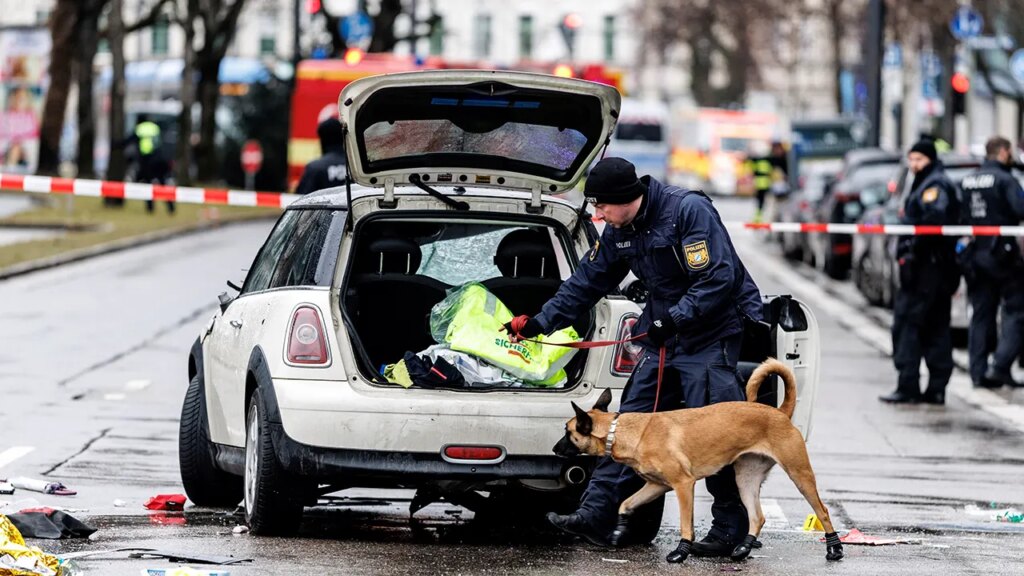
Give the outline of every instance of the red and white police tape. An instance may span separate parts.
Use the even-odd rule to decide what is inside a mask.
[[[40,176],[0,173],[0,189],[40,193],[62,194],[84,196],[179,202],[184,203],[284,208],[299,198],[297,195],[273,192],[258,192],[211,188],[204,188],[123,182],[63,178]]]
[[[764,223],[746,222],[744,223],[726,223],[730,225],[741,225],[746,228],[776,232],[817,233],[861,235],[897,235],[901,236],[912,235],[972,236],[1024,236],[1024,226],[975,226],[953,225],[944,226],[926,225],[883,225],[861,224],[770,222]]]
[[[161,201],[171,201],[184,203],[283,208],[300,198],[294,194],[271,192],[258,192],[213,188],[203,188],[40,176],[0,173],[0,189],[29,192]],[[730,227],[743,227],[749,229],[777,232],[872,235],[1002,236],[1024,237],[1024,226],[934,226],[772,222],[763,223],[734,221],[724,223]]]

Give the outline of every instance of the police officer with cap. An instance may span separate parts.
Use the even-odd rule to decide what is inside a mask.
[[[951,299],[959,284],[960,274],[955,255],[955,239],[939,236],[901,236],[897,244],[900,286],[895,299],[892,331],[894,364],[899,374],[896,392],[880,397],[883,402],[944,404],[946,387],[952,374],[953,366],[950,321]],[[959,201],[955,186],[946,175],[932,140],[919,140],[907,155],[909,171],[915,176],[901,212],[900,224],[917,225],[956,225],[960,217]],[[923,356],[930,376],[923,396],[920,389],[920,364]]]
[[[638,179],[633,164],[621,158],[606,158],[594,165],[583,191],[597,218],[607,223],[601,236],[572,275],[534,318],[519,317],[520,337],[531,338],[569,326],[619,285],[630,270],[647,286],[650,294],[633,334],[648,334],[639,341],[644,351],[621,397],[620,412],[652,412],[658,390],[659,350],[665,347],[665,364],[657,411],[700,407],[711,403],[746,400],[736,368],[745,324],[762,318],[762,300],[758,289],[739,258],[711,200],[702,193],[666,185],[649,176]],[[570,515],[547,514],[554,526],[600,545],[606,545],[615,526],[619,504],[645,483],[632,470],[606,457],[598,463],[578,510]],[[714,498],[712,527],[706,539],[693,544],[691,554],[701,556],[727,556],[747,533],[748,521],[736,487],[732,466],[707,479],[706,484]],[[654,519],[632,531],[645,541],[653,538],[660,523],[662,499],[648,506],[657,507],[636,514]],[[504,328],[512,333],[512,322]]]
[[[971,378],[975,386],[997,388],[1005,385],[1021,387],[1010,375],[1010,366],[1021,350],[1021,340],[1024,329],[1024,263],[1017,240],[1011,237],[977,236],[963,251],[961,258],[968,284],[968,294],[973,309],[968,342]],[[968,224],[986,226],[1017,225],[1024,216],[1024,190],[1010,171],[1013,155],[1011,143],[1003,137],[993,137],[986,144],[986,160],[978,171],[964,178],[962,185],[964,196],[963,216]],[[1000,300],[1003,304],[1002,331],[997,347],[993,343]],[[988,363],[988,354],[994,348],[992,362]]]
[[[344,184],[347,173],[347,161],[344,149],[344,134],[342,126],[339,120],[335,118],[328,118],[318,125],[317,131],[321,146],[322,156],[308,164],[305,168],[295,192],[299,194],[307,194],[321,189]]]

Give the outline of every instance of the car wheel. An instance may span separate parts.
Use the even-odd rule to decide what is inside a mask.
[[[229,507],[237,505],[242,500],[242,477],[217,469],[210,447],[204,387],[200,374],[191,379],[182,407],[179,430],[179,466],[184,490],[189,499],[196,505],[214,507]]]
[[[244,492],[245,519],[252,533],[259,535],[290,535],[296,533],[301,523],[303,508],[303,502],[299,484],[291,479],[281,467],[274,452],[269,423],[261,392],[258,388],[250,399],[246,420],[246,432]]]

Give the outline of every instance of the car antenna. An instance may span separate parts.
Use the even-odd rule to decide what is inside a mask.
[[[464,201],[454,199],[445,195],[439,191],[423,183],[419,174],[413,174],[409,175],[409,181],[417,187],[426,192],[430,195],[440,200],[447,205],[458,210],[469,210],[469,204]]]

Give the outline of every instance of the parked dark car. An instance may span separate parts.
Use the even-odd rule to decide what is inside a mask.
[[[776,199],[776,221],[790,223],[808,223],[816,221],[816,211],[818,204],[824,196],[827,188],[834,180],[841,167],[841,161],[837,160],[833,162],[819,162],[807,165],[799,180],[798,187],[790,194]],[[784,254],[787,258],[812,264],[812,253],[809,241],[809,234],[798,232],[782,232],[777,235],[777,239],[780,243]]]
[[[853,242],[853,279],[856,286],[870,303],[891,309],[899,283],[899,278],[895,255],[897,237],[880,235],[856,235]],[[904,161],[897,176],[888,185],[884,200],[866,209],[858,222],[865,225],[884,224],[898,224],[900,211],[910,190],[913,179]],[[966,332],[969,321],[969,310],[964,283],[953,297],[951,325],[953,329],[954,342],[958,345],[966,344]],[[940,157],[950,178],[958,187],[963,178],[980,166],[981,161],[978,157],[949,154]],[[882,193],[875,188],[865,192],[869,196]],[[862,199],[866,200],[862,191]]]
[[[815,216],[818,221],[830,223],[856,223],[864,209],[860,199],[861,191],[872,186],[885,185],[896,174],[900,161],[899,155],[876,148],[866,148],[850,151],[844,156],[843,167],[832,184],[826,188],[826,193],[817,206]],[[851,270],[853,237],[846,234],[809,234],[809,241],[816,266],[834,279],[845,279]]]

